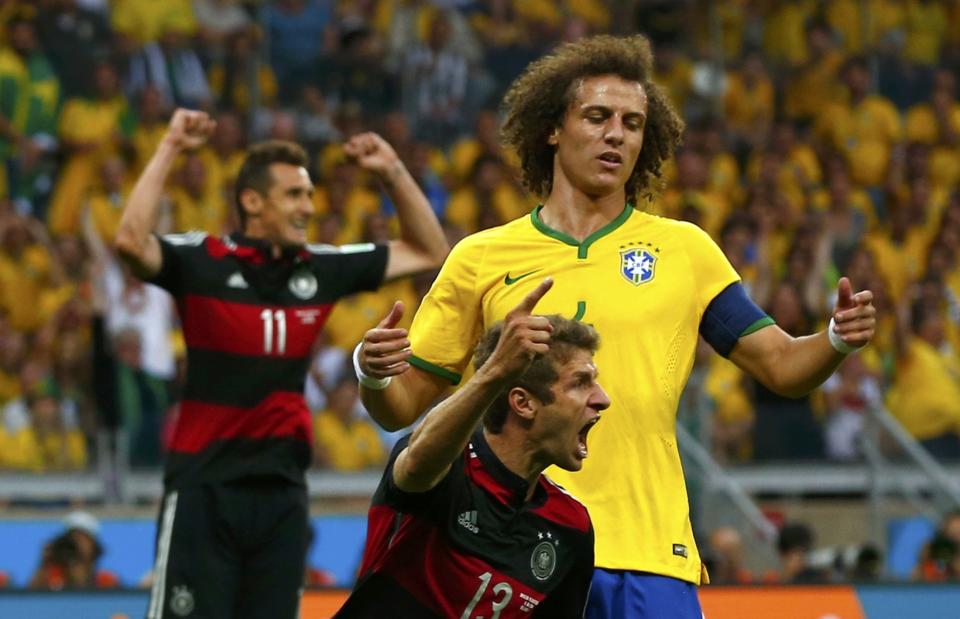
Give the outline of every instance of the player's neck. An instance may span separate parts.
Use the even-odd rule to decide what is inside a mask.
[[[621,190],[600,198],[593,198],[567,184],[555,186],[544,202],[539,214],[541,221],[550,228],[563,233],[581,242],[595,232],[608,224],[623,212],[625,204],[625,192]]]
[[[499,434],[492,434],[484,429],[484,437],[494,454],[507,469],[527,481],[528,485],[527,495],[524,500],[529,501],[536,487],[537,480],[546,466],[536,462],[535,452],[526,446],[522,436],[516,434],[509,428],[505,427]]]
[[[264,247],[269,247],[270,254],[271,258],[276,259],[280,258],[283,253],[283,247],[279,244],[268,240],[264,232],[256,220],[250,220],[244,227],[241,232],[244,237],[261,242]]]

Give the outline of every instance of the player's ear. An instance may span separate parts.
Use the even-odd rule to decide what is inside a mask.
[[[558,143],[559,130],[560,131],[559,127],[555,127],[551,133],[548,137],[548,144],[555,147]]]
[[[539,406],[539,401],[528,391],[521,387],[513,387],[508,393],[508,400],[511,412],[515,414],[522,419],[532,422],[536,415],[537,410]]]
[[[260,193],[254,189],[248,187],[241,191],[239,198],[241,206],[247,217],[255,217],[261,215],[263,208],[264,200]]]

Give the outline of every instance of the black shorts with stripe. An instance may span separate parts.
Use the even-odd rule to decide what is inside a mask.
[[[309,535],[307,488],[272,479],[238,482],[190,486],[166,493],[159,515],[155,565],[147,619],[293,619],[297,616],[304,575]]]

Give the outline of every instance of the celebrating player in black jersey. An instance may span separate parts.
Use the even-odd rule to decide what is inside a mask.
[[[149,618],[194,616],[292,619],[296,615],[307,547],[308,515],[304,471],[310,460],[311,422],[302,394],[312,344],[336,300],[357,291],[375,289],[386,279],[438,267],[449,250],[438,222],[422,193],[391,147],[376,134],[357,135],[345,145],[345,152],[381,180],[397,207],[402,238],[387,245],[319,246],[306,244],[306,228],[313,214],[306,153],[294,143],[273,141],[252,146],[236,180],[236,204],[242,231],[220,239],[197,232],[159,237],[152,234],[166,177],[179,154],[204,144],[215,124],[204,112],[176,110],[166,134],[131,193],[118,230],[115,247],[139,276],[168,290],[177,300],[187,346],[187,380],[167,459]]]
[[[593,529],[586,508],[541,473],[550,464],[577,471],[587,455],[587,433],[610,400],[598,383],[593,357],[600,340],[592,326],[562,317],[530,315],[535,305],[553,283],[547,279],[499,323],[490,328],[481,339],[474,358],[478,371],[462,388],[427,414],[419,427],[396,446],[369,511],[367,540],[358,583],[336,619],[470,617],[547,617],[553,619],[583,617],[593,570]],[[397,322],[397,306],[380,327]],[[473,431],[482,417],[483,428]]]

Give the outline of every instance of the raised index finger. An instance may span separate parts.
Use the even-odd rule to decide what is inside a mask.
[[[547,277],[517,305],[508,315],[523,314],[530,314],[543,296],[549,291],[553,284],[553,278]]]

